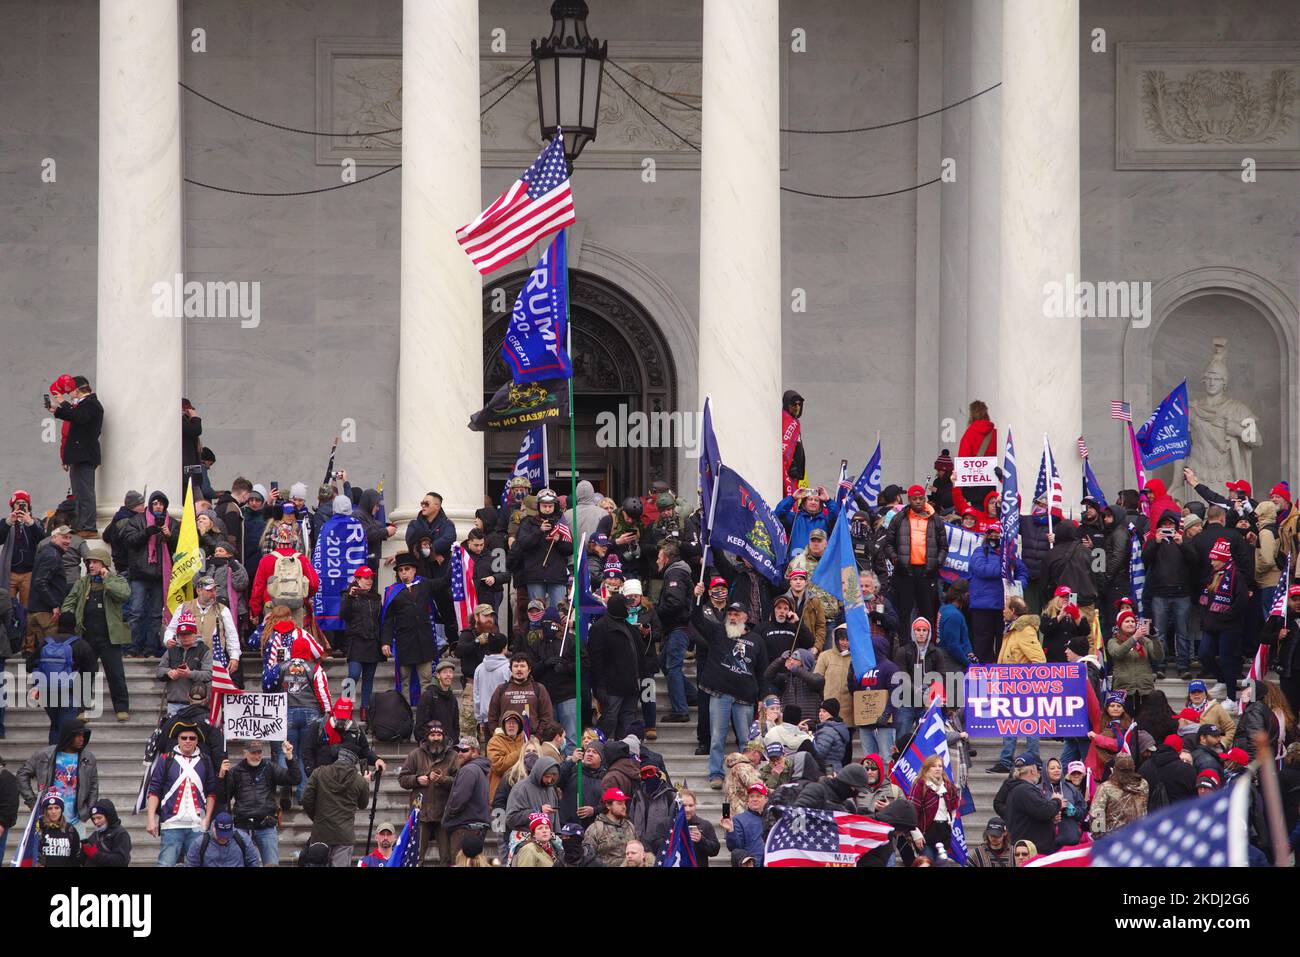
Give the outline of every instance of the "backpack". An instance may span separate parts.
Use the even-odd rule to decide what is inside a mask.
[[[71,640],[58,642],[54,637],[47,637],[41,649],[38,662],[34,670],[44,675],[52,688],[57,679],[68,679],[74,670],[74,663]]]
[[[303,608],[308,589],[307,581],[297,553],[287,555],[277,552],[274,568],[267,580],[267,593],[273,604],[283,605],[295,610]]]
[[[249,846],[245,838],[237,828],[232,833],[234,839],[237,843],[241,851],[246,867],[247,863]],[[201,842],[198,856],[199,860],[199,866],[204,866],[205,855],[210,845],[212,839],[211,832],[209,831],[204,834]]]
[[[370,732],[377,740],[387,742],[408,740],[411,736],[413,728],[413,713],[410,705],[400,691],[391,689],[373,695],[368,715],[369,719],[368,724]]]

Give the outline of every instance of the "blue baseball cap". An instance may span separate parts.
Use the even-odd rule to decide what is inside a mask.
[[[215,817],[213,825],[216,833],[222,837],[226,837],[233,833],[234,827],[234,821],[232,815],[228,812],[219,812]]]
[[[1195,679],[1190,682],[1187,689],[1189,694],[1195,692],[1208,693],[1206,682],[1200,679]]]
[[[604,533],[598,532],[591,537],[590,544],[601,545],[608,545],[610,541],[609,537]]]

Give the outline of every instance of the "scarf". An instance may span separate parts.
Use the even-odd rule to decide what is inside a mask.
[[[1211,613],[1225,615],[1230,614],[1236,598],[1235,594],[1236,568],[1230,562],[1219,575],[1217,585],[1212,581],[1205,589],[1200,599],[1200,603]]]

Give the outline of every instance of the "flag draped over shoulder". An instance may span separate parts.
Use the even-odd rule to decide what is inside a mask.
[[[1140,450],[1143,467],[1148,471],[1169,463],[1187,458],[1191,450],[1189,408],[1186,379],[1167,395],[1136,432],[1137,445]]]
[[[312,564],[320,579],[320,586],[313,600],[313,615],[317,626],[323,630],[342,630],[344,626],[340,610],[341,597],[346,590],[352,573],[367,562],[368,548],[364,526],[353,515],[332,515],[323,526],[313,549]]]
[[[193,578],[204,568],[204,555],[199,543],[193,501],[193,484],[187,481],[181,523],[177,545],[171,560],[171,573],[167,588],[166,610],[178,607],[181,603],[194,597]]]
[[[865,675],[878,667],[872,640],[870,622],[861,590],[850,531],[851,522],[839,520],[835,525],[826,549],[813,574],[810,584],[839,599],[843,605],[848,634],[854,688],[860,688]]]
[[[500,196],[474,220],[457,230],[456,239],[482,275],[509,264],[540,239],[576,222],[562,133],[557,131],[557,135],[523,174]]]
[[[516,383],[521,384],[551,379],[569,379],[574,372],[566,348],[566,330],[568,310],[567,231],[562,229],[554,237],[516,298],[501,349],[501,354]]]
[[[715,499],[709,543],[712,548],[743,556],[773,584],[780,584],[786,559],[787,540],[784,528],[758,492],[735,471],[721,465],[715,489]]]

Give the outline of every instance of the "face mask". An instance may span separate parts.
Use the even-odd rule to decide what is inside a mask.
[[[420,554],[424,557],[430,557],[431,553],[431,549],[427,548],[420,549]]]
[[[627,621],[631,624],[637,624],[639,620],[640,605],[629,607]]]

